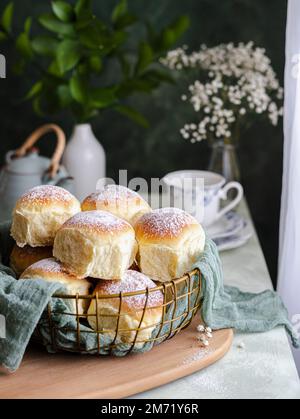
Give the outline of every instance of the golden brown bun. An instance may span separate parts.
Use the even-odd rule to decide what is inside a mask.
[[[49,258],[40,261],[27,268],[21,275],[20,279],[40,279],[53,282],[58,282],[65,286],[66,290],[66,295],[71,295],[88,296],[90,291],[91,285],[87,279],[80,279],[67,272],[60,263],[53,258]],[[86,313],[89,304],[89,300],[78,299],[78,314],[82,315],[82,314]],[[66,304],[70,306],[72,313],[76,314],[76,300],[71,300],[64,300]]]
[[[128,268],[133,264],[137,251],[137,244],[134,231],[130,224],[123,220],[107,212],[101,211],[91,211],[77,214],[65,223],[58,232],[55,239],[53,252],[54,256],[64,264],[67,270],[80,277],[89,277],[109,280],[120,279]]]
[[[136,334],[135,330],[139,328],[146,302],[147,306],[144,318],[140,327],[142,329],[138,334],[136,344],[137,348],[143,346],[144,342],[150,339],[153,331],[162,322],[163,304],[163,295],[161,291],[154,291],[149,293],[148,301],[145,293],[140,295],[127,297],[123,296],[122,301],[121,314],[119,324],[119,332],[117,338],[117,342],[130,343],[134,341]],[[136,271],[128,270],[123,276],[121,281],[100,281],[93,294],[98,294],[98,325],[99,331],[106,330],[114,338],[117,327],[117,316],[119,312],[120,298],[103,299],[99,298],[103,295],[115,295],[117,296],[121,293],[129,293],[143,290],[156,288],[156,284],[143,274]],[[97,331],[96,308],[96,298],[91,303],[88,312],[88,321],[92,328]]]
[[[138,260],[141,271],[156,281],[166,282],[180,277],[191,270],[192,266],[197,262],[204,249],[205,243],[205,234],[203,229],[199,223],[189,214],[179,209],[173,208],[164,208],[145,215],[139,219],[135,227],[136,235],[139,245],[139,251]]]
[[[91,195],[84,200],[82,204],[82,211],[87,211],[100,210],[107,211],[128,222],[132,225],[143,215],[151,211],[151,209],[147,202],[137,193],[125,187],[118,185],[108,185],[103,190]]]
[[[53,251],[52,247],[39,247],[33,248],[29,246],[25,246],[23,249],[15,245],[11,254],[10,259],[10,266],[18,276],[22,274],[28,267],[37,262],[43,259],[52,257],[52,253]]]
[[[13,220],[11,234],[19,247],[24,247],[28,245],[32,247],[38,247],[53,246],[54,238],[58,230],[64,222],[77,213],[81,211],[80,204],[72,194],[62,188],[54,186],[47,185],[36,187],[30,190],[17,201],[13,214]]]

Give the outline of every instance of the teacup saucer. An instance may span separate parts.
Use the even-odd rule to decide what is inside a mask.
[[[236,234],[221,238],[215,238],[214,241],[215,242],[217,246],[219,251],[223,251],[235,249],[242,246],[247,243],[250,238],[251,238],[253,234],[253,230],[249,222],[245,220],[244,219],[244,224],[242,229]]]
[[[245,221],[243,217],[234,211],[231,211],[223,216],[222,218],[212,225],[206,228],[207,235],[212,239],[221,239],[230,237],[239,233],[243,229]]]

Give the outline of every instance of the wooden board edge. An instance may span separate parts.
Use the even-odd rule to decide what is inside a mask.
[[[176,368],[174,368],[170,371],[160,374],[153,375],[153,380],[154,382],[156,377],[160,383],[155,386],[149,384],[149,380],[145,378],[134,382],[127,386],[126,391],[123,385],[110,388],[105,391],[90,393],[86,396],[81,396],[77,399],[121,399],[133,396],[162,386],[192,374],[205,368],[204,363],[204,359],[201,359],[190,364],[180,365]],[[223,358],[230,350],[233,342],[234,332],[232,329],[225,329],[228,333],[227,339],[221,347],[205,357],[205,364],[209,364],[206,368],[214,364]],[[174,376],[170,379],[170,375]]]

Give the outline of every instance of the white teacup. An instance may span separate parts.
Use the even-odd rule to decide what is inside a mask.
[[[244,196],[244,191],[242,185],[237,182],[230,182],[226,184],[225,178],[219,174],[207,171],[201,171],[194,170],[190,171],[179,171],[170,173],[163,178],[164,183],[173,191],[173,206],[182,208],[195,217],[200,222],[207,227],[213,224],[238,205]],[[221,202],[227,200],[228,196],[228,192],[233,189],[237,190],[237,196],[228,204],[222,208]]]

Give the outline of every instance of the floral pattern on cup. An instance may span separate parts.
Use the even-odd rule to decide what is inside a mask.
[[[244,195],[243,187],[240,183],[236,182],[227,183],[224,177],[216,173],[205,171],[179,171],[168,174],[163,179],[166,186],[173,190],[173,201],[171,205],[182,208],[191,214],[200,222],[207,227],[213,224],[226,214],[234,209],[240,202]],[[237,192],[237,196],[222,208],[222,201],[227,200],[228,192],[234,188]]]

